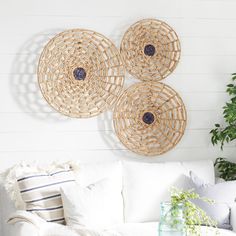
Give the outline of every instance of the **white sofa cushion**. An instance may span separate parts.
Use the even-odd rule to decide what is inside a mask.
[[[148,163],[126,162],[123,163],[123,188],[124,206],[125,222],[147,222],[158,221],[160,216],[160,202],[169,200],[170,195],[169,191],[172,186],[175,186],[181,188],[187,188],[189,179],[185,176],[189,176],[189,170],[193,171],[203,178],[206,182],[214,184],[215,179],[213,161],[208,161],[185,162]]]
[[[194,203],[198,205],[200,207],[213,219],[217,222],[219,228],[228,229],[232,229],[232,226],[230,224],[230,215],[231,207],[235,204],[236,196],[236,181],[228,181],[220,183],[213,185],[204,183],[201,178],[198,177],[194,172],[190,171],[190,175],[192,182],[192,187],[196,193],[198,193],[201,197],[205,197],[214,200],[214,204],[209,204],[201,200],[195,200]]]
[[[116,161],[114,162],[103,162],[84,164],[80,164],[79,171],[75,174],[77,174],[76,178],[78,183],[82,186],[87,186],[94,183],[106,178],[109,178],[113,176],[119,177],[121,182],[122,180],[122,171],[123,167],[121,161]]]
[[[66,187],[61,188],[61,194],[64,208],[64,212],[67,225],[72,226],[81,226],[93,229],[105,229],[115,225],[124,223],[123,206],[122,189],[122,185],[121,178],[116,178],[107,178],[99,181],[86,187],[82,187],[77,184],[74,184],[73,188],[65,186]]]

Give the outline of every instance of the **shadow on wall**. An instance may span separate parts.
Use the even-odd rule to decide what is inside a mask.
[[[51,38],[63,30],[64,29],[53,29],[51,30],[44,31],[35,35],[25,42],[14,58],[9,79],[9,84],[13,98],[23,112],[28,114],[34,118],[42,121],[55,122],[69,121],[70,118],[59,113],[50,107],[41,94],[37,78],[37,71],[38,61],[43,48]],[[115,156],[124,159],[128,158],[131,159],[143,161],[153,161],[153,158],[146,158],[136,154],[126,149],[117,137],[113,127],[113,119],[112,121],[113,111],[109,111],[101,114],[97,117],[98,130],[100,130],[101,137]],[[126,88],[135,83],[140,82],[128,74],[126,75],[125,86]],[[121,40],[121,34],[120,37],[116,44]]]
[[[50,39],[58,33],[62,31],[62,29],[51,29],[53,30],[48,30],[35,35],[24,43],[24,44],[18,52],[15,57],[12,64],[9,81],[12,94],[14,99],[23,112],[27,113],[33,117],[41,120],[56,121],[65,121],[69,118],[60,114],[51,108],[44,99],[40,91],[38,84],[37,75],[37,71],[38,61],[43,48],[47,43]]]
[[[127,149],[120,141],[115,132],[113,125],[113,109],[110,110],[99,115],[97,121],[98,125],[98,129],[103,131],[104,132],[100,132],[101,137],[103,140],[107,145],[109,149],[111,149],[113,154],[119,158],[138,161],[137,160],[146,162],[153,161],[154,158],[148,158],[137,154]],[[131,18],[130,20],[122,21],[119,26],[117,26],[109,36],[109,38],[116,46],[118,50],[120,50],[120,46],[123,36],[126,31],[130,26],[132,24],[138,20],[135,18]],[[126,89],[133,84],[136,83],[140,82],[140,80],[136,79],[131,75],[127,72],[125,76],[124,90]]]

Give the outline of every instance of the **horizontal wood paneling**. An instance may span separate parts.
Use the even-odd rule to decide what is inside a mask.
[[[234,161],[235,151],[235,147],[226,147],[222,153],[217,147],[193,148],[180,148],[176,147],[175,149],[163,155],[156,157],[146,157],[144,158],[137,155],[126,150],[82,150],[78,151],[70,150],[63,151],[51,150],[39,151],[41,150],[33,151],[28,151],[22,152],[16,151],[4,152],[0,152],[0,171],[1,171],[15,164],[21,162],[48,163],[55,160],[67,161],[68,160],[74,160],[78,161],[82,163],[92,162],[94,163],[103,161],[126,160],[131,161],[154,162],[175,161],[184,160],[188,161],[189,160],[214,159],[219,156],[228,158]]]
[[[65,0],[49,1],[45,0],[37,1],[25,0],[19,1],[9,0],[1,4],[1,15],[20,15],[44,16],[51,15],[56,16],[58,15],[63,16],[80,15],[90,17],[112,17],[116,16],[129,17],[133,15],[140,14],[159,17],[198,17],[207,18],[226,19],[231,18],[235,19],[235,14],[234,10],[236,6],[235,1],[231,0],[167,0],[169,1],[163,0],[154,1],[150,0],[146,2],[140,1],[130,1],[128,2],[124,0],[117,1],[103,0],[98,1],[94,0],[87,1],[77,0],[71,0],[69,5]]]
[[[86,150],[107,150],[114,149],[116,150],[125,149],[123,145],[122,146],[115,134],[112,130],[103,131],[99,131],[93,130],[92,131],[86,130],[77,132],[73,131],[60,132],[53,130],[43,130],[36,132],[25,132],[19,133],[15,132],[11,133],[0,133],[1,147],[1,151],[7,152],[13,150],[21,152],[24,151],[39,151],[54,150],[61,151],[71,150],[75,151]],[[179,148],[205,148],[211,146],[210,141],[210,136],[209,131],[211,130],[205,129],[201,130],[199,129],[195,130],[193,129],[191,130],[187,129],[182,139],[178,145]],[[234,144],[229,144],[225,146],[234,146]]]
[[[86,28],[95,30],[108,36],[113,35],[121,36],[131,24],[138,20],[139,20],[151,15],[146,15],[138,14],[131,17],[133,18],[123,16],[113,17],[97,17],[93,16],[87,17],[74,16],[70,17],[56,16],[20,16],[15,15],[7,16],[0,16],[0,24],[2,35],[6,34],[10,37],[14,37],[14,35],[27,35],[29,39],[38,34],[49,34],[51,31],[56,32],[63,29],[74,28]],[[165,21],[174,28],[180,37],[209,37],[213,40],[215,37],[222,38],[236,38],[236,33],[234,30],[236,19],[227,19],[223,20],[219,19],[203,18],[182,17],[178,18],[158,17],[160,19]],[[21,28],[23,24],[24,28]],[[45,22],[47,23],[45,27]]]
[[[124,0],[117,1],[103,0],[91,0],[87,1],[77,0],[66,1],[62,0],[39,1],[25,0],[9,0],[1,3],[0,8],[0,108],[0,169],[3,169],[21,160],[37,160],[44,161],[57,158],[62,159],[78,159],[82,161],[96,161],[120,159],[132,159],[142,161],[159,161],[200,159],[209,158],[213,159],[219,155],[224,154],[232,158],[236,149],[233,143],[222,153],[218,147],[212,148],[209,132],[215,122],[222,122],[222,107],[229,98],[225,91],[226,85],[230,80],[230,74],[236,71],[236,17],[235,13],[236,1],[230,0],[148,0],[144,1]],[[188,113],[188,123],[186,133],[177,147],[164,155],[156,158],[143,158],[129,152],[118,141],[113,131],[111,112],[89,119],[71,119],[61,115],[52,110],[43,99],[37,84],[36,70],[39,55],[45,43],[57,33],[65,29],[74,28],[89,28],[104,34],[112,39],[118,47],[123,34],[130,24],[145,17],[154,17],[165,21],[173,27],[180,37],[182,49],[181,61],[173,74],[163,81],[179,92],[186,106]],[[128,75],[126,85],[134,83]]]
[[[235,143],[227,144],[223,152],[219,148],[211,145],[209,132],[215,123],[223,123],[222,114],[222,107],[229,98],[225,91],[226,85],[230,80],[230,74],[236,71],[236,12],[236,0],[121,0],[117,1],[105,0],[40,0],[36,1],[28,0],[8,0],[0,2],[0,151],[0,172],[9,167],[21,161],[46,163],[55,160],[78,160],[82,162],[96,162],[118,160],[130,160],[148,162],[207,159],[214,159],[219,156],[228,157],[235,162]],[[186,106],[188,114],[188,122],[186,132],[180,143],[172,150],[162,156],[149,158],[137,155],[127,150],[118,140],[113,130],[112,123],[112,113],[108,112],[92,119],[71,119],[61,115],[50,108],[40,93],[37,83],[36,71],[39,55],[47,41],[60,31],[72,28],[88,28],[99,32],[107,36],[118,46],[126,29],[137,20],[152,17],[165,21],[175,29],[181,41],[182,53],[180,62],[175,72],[163,81],[179,92]],[[127,75],[126,87],[136,81]],[[9,234],[0,227],[0,235],[6,236]]]
[[[0,133],[13,133],[30,132],[32,133],[53,131],[58,132],[67,132],[102,131],[107,131],[112,130],[112,113],[108,112],[101,116],[88,119],[71,119],[64,116],[62,120],[62,116],[55,112],[51,113],[36,113],[38,114],[30,113],[25,113],[1,113],[0,118],[0,123],[5,125],[2,125]],[[194,111],[188,111],[188,125],[187,129],[199,129],[201,130],[208,129],[208,130],[212,128],[212,123],[221,121],[221,113],[217,111],[213,110],[198,110]],[[38,116],[38,119],[35,119],[34,117]]]
[[[181,60],[178,65],[176,69],[176,73],[187,74],[191,73],[198,74],[206,73],[208,74],[213,72],[222,73],[232,73],[236,67],[236,63],[234,59],[236,56],[232,55],[212,55],[214,56],[206,55],[182,55]],[[0,69],[0,74],[9,74],[15,73],[13,74],[26,73],[36,73],[36,66],[31,64],[32,62],[37,63],[39,56],[33,53],[29,55],[22,55],[18,56],[10,55],[0,55],[0,59],[2,62]],[[224,63],[227,61],[229,63]],[[214,57],[214,60],[211,58]]]
[[[201,56],[209,55],[213,56],[214,55],[222,56],[223,55],[236,55],[236,47],[231,47],[235,42],[235,38],[231,37],[215,37],[214,40],[210,37],[199,37],[183,36],[180,38],[182,49],[182,55],[203,55]],[[53,37],[56,33],[62,30],[50,31],[44,33],[38,32],[38,35],[33,35],[28,32],[24,32],[20,34],[10,38],[8,34],[2,35],[1,34],[0,55],[6,55],[10,54],[12,55],[29,54],[31,53],[29,45],[33,45],[33,43],[40,44],[39,50],[35,51],[36,55],[40,51],[42,46],[47,43],[45,42]],[[108,32],[107,36],[115,42],[118,47],[120,43],[120,38],[122,38],[122,34],[113,34],[113,35]],[[30,43],[25,41],[28,36],[35,39],[35,41]],[[12,46],[10,47],[5,47],[6,43]]]

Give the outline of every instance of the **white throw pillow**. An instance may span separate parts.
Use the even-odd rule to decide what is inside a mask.
[[[230,224],[230,208],[235,204],[236,196],[236,181],[229,181],[218,183],[214,185],[203,183],[205,182],[194,173],[195,172],[190,171],[190,175],[192,183],[192,187],[195,191],[197,193],[202,197],[205,197],[214,200],[214,204],[208,204],[201,200],[195,200],[194,203],[203,209],[212,219],[216,220],[219,228],[230,229],[232,229],[232,226]]]
[[[170,196],[170,188],[174,186],[185,189],[189,181],[189,171],[193,170],[204,178],[208,182],[214,183],[214,167],[212,161],[197,161],[193,162],[177,162],[153,163],[123,162],[124,170],[123,168],[124,178],[124,185],[123,189],[125,222],[151,222],[158,221],[160,216],[160,203],[163,201],[168,201]]]
[[[64,208],[64,213],[67,225],[74,226],[79,225],[87,228],[96,229],[105,229],[110,227],[116,225],[124,223],[123,208],[122,187],[122,183],[118,179],[113,177],[114,178],[107,178],[99,181],[86,187],[83,187],[77,184],[74,184],[73,188],[65,186],[61,188],[61,192],[62,200]]]

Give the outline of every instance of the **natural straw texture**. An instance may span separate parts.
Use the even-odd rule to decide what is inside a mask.
[[[114,127],[117,135],[122,143],[129,149],[141,155],[158,155],[163,154],[177,145],[184,133],[186,125],[186,110],[182,100],[178,94],[171,87],[159,82],[141,82],[131,86],[121,95],[116,104],[113,119]]]
[[[45,47],[40,58],[38,68],[38,81],[43,95],[49,104],[57,111],[71,117],[83,118],[95,116],[111,107],[117,99],[122,90],[124,81],[124,69],[119,52],[112,42],[104,36],[93,31],[77,29],[65,31],[52,38]]]
[[[154,19],[146,19],[137,22],[130,27],[125,33],[121,43],[121,54],[124,60],[124,62],[129,73],[141,80],[146,81],[158,81],[163,79],[173,72],[177,65],[180,58],[180,50],[181,52],[180,43],[178,37],[174,30],[168,25],[164,22]]]

